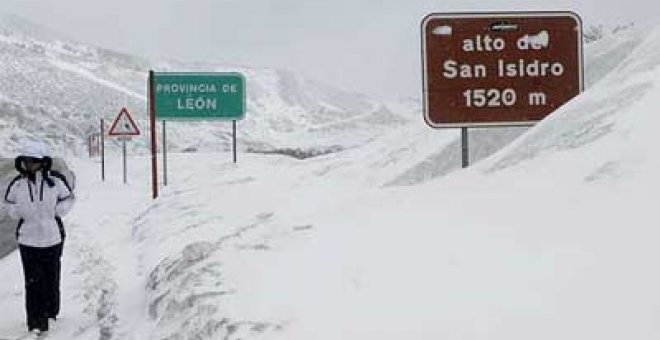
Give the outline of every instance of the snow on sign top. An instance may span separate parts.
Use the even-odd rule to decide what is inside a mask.
[[[115,119],[110,129],[108,134],[111,136],[136,136],[140,135],[140,131],[126,108],[122,108],[119,114]]]

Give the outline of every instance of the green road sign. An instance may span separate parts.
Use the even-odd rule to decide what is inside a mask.
[[[246,104],[245,77],[239,73],[154,72],[154,106],[157,120],[202,120],[206,119],[223,120],[238,120],[244,117]]]

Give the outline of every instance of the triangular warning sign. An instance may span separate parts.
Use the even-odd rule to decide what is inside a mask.
[[[119,114],[114,121],[108,133],[111,136],[136,136],[140,135],[140,132],[132,118],[126,108],[122,108]]]

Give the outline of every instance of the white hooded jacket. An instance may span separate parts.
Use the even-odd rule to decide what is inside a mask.
[[[65,177],[57,172],[49,170],[53,160],[45,154],[45,148],[37,145],[29,145],[16,160],[16,167],[20,174],[13,179],[7,186],[4,200],[8,207],[10,216],[18,220],[16,235],[19,244],[35,247],[51,247],[64,241],[64,229],[61,218],[69,212],[73,205],[75,200],[74,194]],[[24,168],[24,157],[42,158],[45,162],[43,169],[36,172],[33,180],[29,179]]]

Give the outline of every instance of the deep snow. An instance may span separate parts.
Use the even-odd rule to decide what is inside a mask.
[[[502,150],[469,169],[435,179],[427,170],[447,161],[432,155],[453,142],[456,136],[418,127],[401,128],[344,151],[302,161],[281,155],[240,154],[236,165],[227,153],[170,154],[170,183],[157,201],[150,201],[148,158],[136,156],[129,160],[130,180],[127,186],[121,184],[121,162],[115,149],[111,150],[107,182],[100,182],[97,161],[71,159],[79,178],[78,205],[66,221],[70,235],[64,255],[63,317],[50,339],[494,339],[508,340],[547,339],[657,339],[660,335],[658,319],[660,274],[653,270],[660,255],[656,242],[659,236],[654,208],[658,199],[660,160],[655,154],[660,53],[660,30],[631,35],[619,44],[598,45],[599,74],[594,73],[589,89]],[[16,253],[0,261],[0,298],[1,304],[0,335],[22,331],[22,282]],[[617,46],[630,46],[629,55],[621,55]]]

